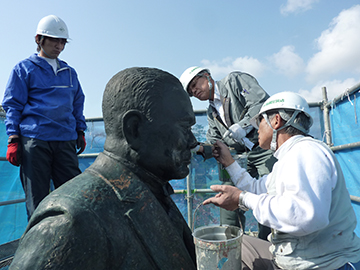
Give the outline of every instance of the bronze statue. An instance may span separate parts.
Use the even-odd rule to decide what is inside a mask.
[[[190,229],[175,204],[169,196],[173,191],[168,181],[172,179],[183,179],[189,172],[188,168],[191,158],[190,149],[196,146],[197,142],[190,128],[196,121],[189,98],[176,77],[159,69],[149,68],[129,68],[118,73],[107,84],[103,98],[103,117],[107,136],[103,151],[88,169],[46,197],[34,213],[22,238],[10,269],[69,269],[73,270],[94,269],[98,270],[125,269],[196,269],[195,249]]]

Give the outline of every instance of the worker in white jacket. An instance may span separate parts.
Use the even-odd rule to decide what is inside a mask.
[[[204,201],[204,204],[212,203],[228,210],[233,210],[237,208],[252,209],[254,215],[258,222],[272,228],[272,232],[269,236],[270,243],[257,238],[244,236],[242,253],[243,269],[359,269],[360,251],[360,240],[354,232],[356,225],[356,218],[345,183],[343,173],[335,156],[325,144],[307,135],[312,124],[312,120],[306,100],[299,95],[291,92],[282,92],[271,97],[265,102],[260,111],[251,121],[258,130],[260,147],[275,151],[274,155],[278,160],[270,174],[264,176],[258,180],[253,178],[234,161],[226,145],[221,142],[217,142],[213,150],[214,157],[223,164],[230,176],[235,186],[216,185],[211,187],[214,191],[219,192],[216,196]]]

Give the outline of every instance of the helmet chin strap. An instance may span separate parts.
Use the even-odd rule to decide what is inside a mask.
[[[46,58],[51,58],[42,47],[41,45],[40,47],[42,52],[44,52],[44,54],[48,57]]]
[[[273,131],[272,138],[270,145],[270,150],[274,151],[275,153],[277,146],[277,141],[276,143],[277,138],[277,134],[278,130],[280,130],[285,127],[284,126],[280,128],[277,130],[273,128],[271,124],[267,114],[265,113],[262,114],[266,122]]]
[[[212,99],[213,85],[210,79],[210,76],[206,75],[207,81],[208,79],[209,91],[209,100],[211,100]]]
[[[46,52],[43,48],[42,45],[41,45],[44,38],[44,36],[41,36],[41,38],[39,43],[42,53],[43,51],[45,55],[49,58],[51,58]]]
[[[277,149],[277,132],[289,126],[294,124],[294,121],[299,112],[300,111],[294,111],[294,112],[289,120],[287,120],[285,124],[281,127],[277,129],[274,129],[271,124],[269,119],[266,113],[263,113],[263,116],[269,126],[273,131],[272,140],[270,144],[270,150],[271,150],[275,152]]]

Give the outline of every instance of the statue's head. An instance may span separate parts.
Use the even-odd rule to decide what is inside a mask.
[[[167,72],[153,68],[129,68],[118,73],[110,79],[104,91],[102,109],[106,135],[105,150],[125,158],[149,171],[165,181],[184,178],[189,172],[188,167],[191,157],[190,149],[194,147],[197,142],[191,131],[191,126],[195,124],[195,118],[189,97],[183,90],[181,83],[176,77]]]

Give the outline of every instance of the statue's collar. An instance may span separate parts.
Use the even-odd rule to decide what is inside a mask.
[[[174,193],[173,189],[170,184],[166,181],[163,180],[156,176],[152,173],[145,169],[124,158],[114,154],[104,149],[103,154],[110,158],[115,160],[123,165],[139,177],[142,181],[148,185],[150,189],[154,194],[158,194],[161,193],[166,196],[168,196]]]

